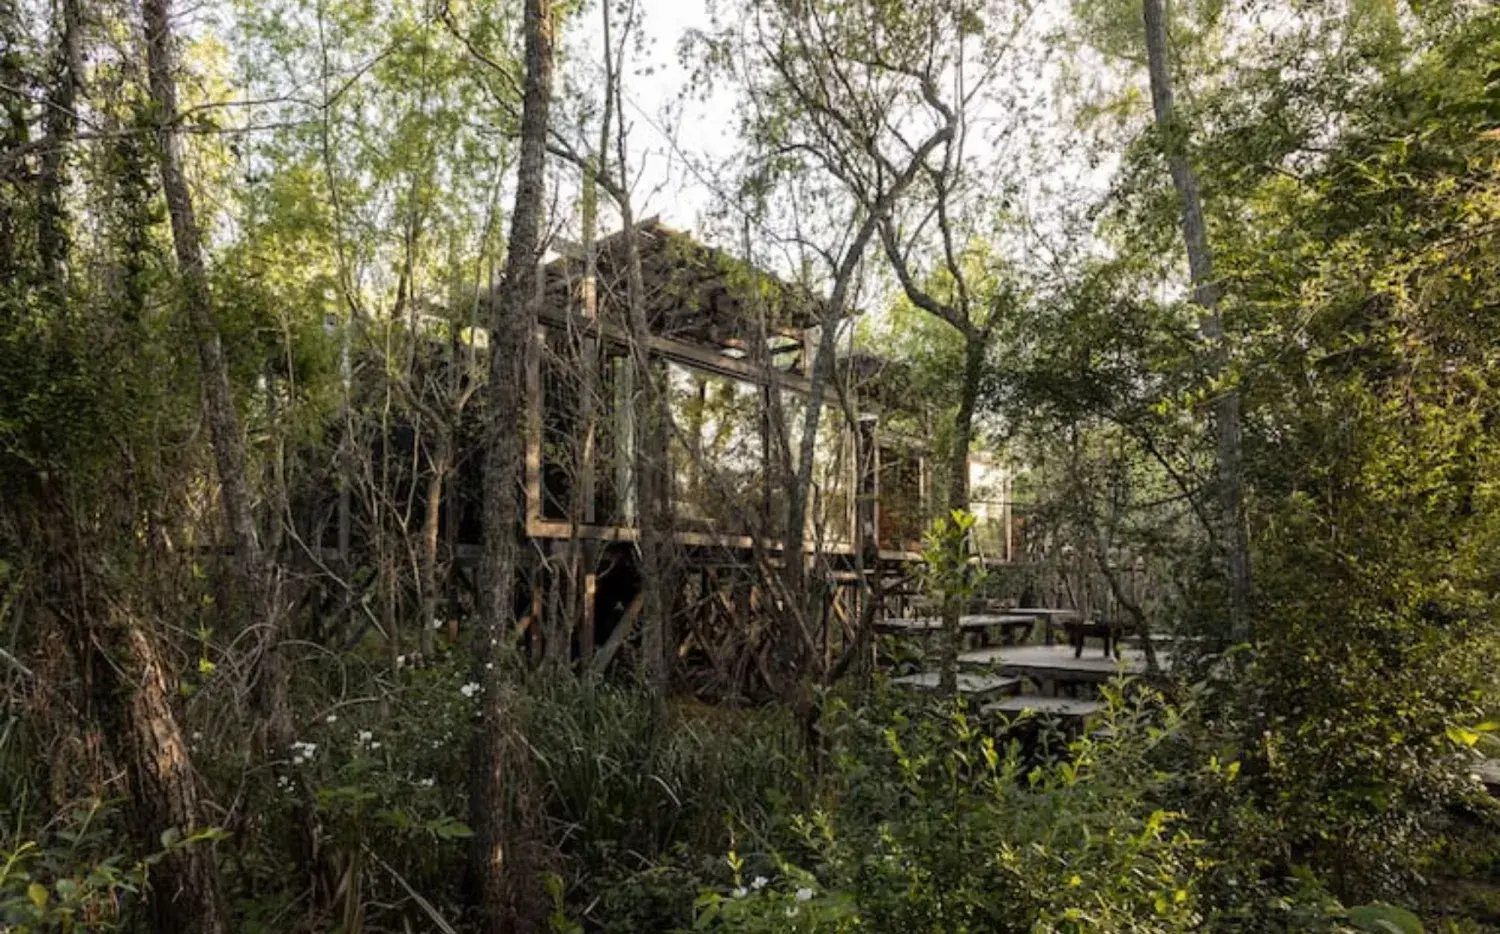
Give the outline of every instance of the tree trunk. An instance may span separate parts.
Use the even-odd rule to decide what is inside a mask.
[[[259,715],[265,743],[272,757],[285,752],[294,738],[288,695],[290,674],[280,654],[280,610],[255,523],[245,465],[246,457],[210,291],[201,238],[183,165],[180,138],[176,125],[178,111],[174,71],[175,67],[170,0],[143,0],[142,7],[151,100],[155,112],[159,167],[169,215],[183,301],[198,352],[203,399],[220,486],[220,497],[233,548],[232,564],[234,581],[231,615],[241,630],[254,626],[262,629],[252,670],[252,701]],[[304,786],[300,805],[305,818],[297,821],[292,851],[304,872],[312,873],[315,849],[310,792]]]
[[[632,349],[631,360],[638,395],[631,402],[641,414],[636,421],[635,468],[638,496],[639,551],[641,558],[641,584],[644,597],[642,644],[645,677],[659,708],[665,701],[670,677],[670,618],[671,536],[669,451],[669,401],[654,370],[647,348],[650,332],[639,247],[635,237],[633,209],[627,197],[618,204],[625,229],[624,246],[627,271],[627,300]]]
[[[436,431],[425,498],[425,511],[422,531],[421,578],[422,613],[420,622],[419,647],[424,663],[431,662],[439,601],[438,570],[440,526],[443,488],[450,468],[451,454],[450,430],[448,426],[439,424]]]
[[[780,667],[789,687],[795,686],[803,675],[812,607],[806,579],[805,547],[807,516],[813,482],[817,436],[821,426],[823,402],[837,352],[837,335],[858,263],[878,226],[880,214],[873,211],[860,225],[835,274],[835,281],[823,315],[818,344],[809,368],[809,389],[799,445],[797,467],[787,494],[787,506],[783,536],[784,582],[789,605],[784,613],[788,623],[778,640],[782,655]],[[900,191],[905,187],[899,184],[892,191]],[[780,418],[779,403],[775,415]]]
[[[524,444],[517,414],[521,412],[524,359],[537,292],[545,179],[545,162],[553,63],[553,17],[551,0],[525,0],[524,23],[526,67],[517,186],[508,241],[505,273],[492,314],[486,448],[483,482],[483,554],[475,678],[483,690],[471,783],[471,805],[475,830],[474,871],[480,910],[480,930],[494,934],[535,928],[534,917],[523,905],[529,880],[517,878],[524,867],[515,861],[520,852],[507,817],[509,776],[506,736],[511,727],[501,649],[511,640],[515,617],[515,585],[519,555],[519,486],[524,470]]]
[[[608,188],[620,213],[626,274],[627,325],[630,336],[629,385],[634,391],[627,400],[632,415],[634,476],[636,487],[636,515],[643,610],[641,647],[643,675],[653,695],[658,713],[663,713],[670,678],[671,542],[670,406],[666,390],[653,370],[648,345],[651,333],[634,211],[627,178],[626,130],[621,81],[624,54],[615,55],[610,4],[600,6],[605,60],[605,110],[601,127],[600,170],[595,180]],[[616,114],[619,118],[614,139],[616,167],[612,177],[606,170],[610,128]],[[627,18],[624,35],[628,35],[632,24]]]
[[[76,135],[76,92],[83,75],[81,45],[82,15],[78,0],[61,0],[54,69],[43,120],[49,142],[42,155],[38,172],[37,247],[46,287],[52,290],[56,300],[63,300],[66,288],[66,269],[68,248],[63,201],[63,190],[66,184],[66,158]]]
[[[967,510],[969,503],[969,457],[972,444],[973,423],[984,359],[986,342],[976,334],[965,335],[965,364],[958,408],[954,417],[954,438],[947,487],[947,507],[950,513],[955,510]],[[942,607],[943,638],[940,665],[939,693],[945,697],[953,696],[957,689],[958,657],[963,646],[960,619],[963,609],[961,597],[949,590],[944,596]],[[960,550],[955,567],[962,567],[968,556],[967,539],[954,541],[954,546]]]
[[[114,624],[123,628],[128,650],[129,676],[135,683],[129,702],[127,730],[136,808],[143,838],[155,842],[170,828],[185,837],[205,827],[194,775],[182,734],[170,704],[174,693],[168,683],[156,646],[128,610],[115,612]],[[218,934],[229,930],[213,852],[207,844],[199,843],[173,849],[150,873],[152,929],[167,934]]]
[[[233,562],[242,601],[255,601],[263,596],[261,552],[245,470],[245,453],[212,304],[202,245],[189,187],[183,171],[180,138],[176,128],[177,104],[174,70],[176,61],[170,22],[170,0],[143,0],[142,7],[146,39],[150,90],[157,121],[156,134],[163,189],[169,213],[183,299],[199,356],[204,402],[221,489],[221,499],[234,550]]]
[[[184,835],[207,828],[189,755],[172,703],[177,693],[146,622],[136,612],[138,598],[131,589],[147,587],[145,562],[131,561],[159,536],[137,537],[136,513],[105,517],[93,511],[81,522],[72,498],[55,477],[43,472],[35,480],[34,519],[17,523],[28,553],[41,557],[38,594],[44,620],[66,640],[76,667],[76,717],[84,728],[99,726],[108,759],[128,771],[133,832],[139,856],[159,850],[163,832],[172,829]],[[150,869],[148,901],[152,930],[172,934],[227,932],[227,914],[213,852],[206,844],[176,849]],[[105,492],[106,499],[124,499],[117,490]],[[122,543],[115,533],[123,528],[129,535]]]
[[[1176,123],[1167,43],[1168,39],[1162,0],[1142,0],[1153,105],[1157,127],[1163,138],[1174,186],[1181,200],[1181,223],[1188,257],[1194,302],[1201,307],[1200,331],[1211,344],[1215,376],[1223,376],[1228,360],[1219,306],[1220,290],[1213,277],[1213,257],[1208,241],[1198,181],[1187,154],[1183,128]],[[1253,635],[1250,613],[1251,579],[1247,523],[1244,511],[1239,392],[1232,387],[1222,390],[1214,406],[1217,437],[1217,473],[1222,543],[1226,550],[1226,571],[1230,592],[1230,638],[1236,642],[1249,641]]]

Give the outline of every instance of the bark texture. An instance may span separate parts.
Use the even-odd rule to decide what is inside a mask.
[[[476,680],[484,689],[471,782],[471,804],[475,835],[474,864],[481,930],[495,934],[536,929],[539,925],[529,903],[536,895],[524,874],[524,843],[512,832],[507,737],[510,728],[503,648],[510,642],[515,621],[515,588],[519,556],[519,485],[524,472],[524,443],[517,415],[522,411],[525,349],[535,309],[540,261],[547,135],[553,73],[554,27],[551,0],[526,0],[524,14],[526,67],[517,186],[509,233],[505,271],[492,312],[486,448],[483,482],[483,558],[481,572],[481,625],[476,636]]]
[[[231,392],[229,375],[213,310],[200,232],[183,166],[180,137],[176,127],[177,99],[174,73],[176,58],[170,21],[170,0],[143,0],[142,7],[146,39],[150,93],[156,117],[156,139],[163,190],[169,213],[183,301],[198,352],[206,416],[209,423],[213,451],[221,487],[221,501],[234,549],[234,565],[243,600],[255,600],[261,589],[261,551],[245,469],[245,451]]]
[[[947,500],[949,510],[966,509],[969,502],[969,459],[973,437],[973,426],[987,341],[966,334],[965,345],[965,364],[958,408],[954,416],[954,442],[947,486]],[[944,696],[953,696],[957,690],[958,656],[962,649],[962,634],[960,620],[964,607],[956,595],[947,594],[942,606],[943,640],[940,661],[939,691]]]
[[[1200,331],[1211,346],[1215,374],[1222,376],[1228,361],[1219,303],[1221,296],[1213,271],[1213,257],[1207,235],[1198,178],[1188,157],[1183,131],[1175,117],[1166,23],[1162,0],[1142,0],[1152,98],[1156,123],[1164,141],[1174,186],[1181,200],[1181,224],[1187,253],[1194,301],[1201,308]],[[1251,620],[1251,575],[1247,523],[1244,506],[1240,403],[1238,391],[1231,387],[1221,392],[1214,404],[1217,448],[1216,453],[1220,528],[1215,530],[1226,555],[1226,570],[1230,594],[1230,638],[1236,642],[1249,641],[1253,635]]]
[[[66,270],[69,242],[66,230],[63,192],[66,185],[66,159],[77,133],[76,98],[83,72],[81,47],[82,15],[79,0],[61,0],[51,81],[43,122],[50,141],[43,151],[38,170],[37,248],[43,269],[44,282],[60,302],[65,293],[67,283]]]
[[[122,629],[127,643],[130,675],[136,684],[130,698],[127,731],[135,800],[144,839],[158,841],[162,832],[172,828],[184,837],[205,827],[196,782],[182,734],[171,706],[172,692],[156,646],[142,625],[128,611],[116,607],[114,625]],[[198,843],[173,849],[152,871],[150,879],[153,930],[166,934],[220,934],[228,931],[227,912],[211,847]]]
[[[295,736],[288,701],[289,673],[280,652],[281,618],[271,567],[259,537],[246,470],[246,456],[208,279],[202,237],[185,173],[180,134],[177,127],[176,54],[171,23],[171,0],[143,0],[141,7],[145,37],[149,89],[154,116],[158,163],[169,217],[183,303],[198,354],[203,401],[220,488],[219,495],[232,547],[233,593],[229,616],[237,629],[259,628],[251,674],[251,701],[259,717],[258,736],[272,759],[286,750]],[[314,821],[310,790],[302,785],[300,805],[304,817],[294,822],[293,856],[301,870],[311,875],[316,856]]]
[[[631,364],[638,397],[631,403],[637,406],[635,456],[635,471],[638,495],[639,548],[642,592],[644,596],[642,644],[644,675],[659,706],[664,703],[670,678],[670,623],[672,587],[668,584],[672,574],[670,478],[667,468],[669,460],[669,402],[647,352],[650,330],[646,309],[645,287],[638,243],[634,235],[634,213],[628,197],[618,203],[627,236],[623,239],[627,272],[627,304],[632,347]]]

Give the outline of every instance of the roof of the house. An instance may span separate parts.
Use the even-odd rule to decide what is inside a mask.
[[[722,250],[702,243],[686,232],[674,230],[652,217],[633,226],[642,269],[648,317],[653,332],[663,337],[719,347],[738,347],[765,328],[767,334],[791,337],[820,324],[825,301],[801,285],[790,283]],[[600,317],[625,324],[626,264],[626,231],[617,231],[599,240],[597,275]],[[586,265],[580,250],[573,250],[547,265],[546,285],[547,303],[553,307],[576,305]]]

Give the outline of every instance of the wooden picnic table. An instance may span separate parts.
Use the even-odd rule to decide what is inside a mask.
[[[986,715],[1001,714],[1010,717],[1019,717],[1028,713],[1041,718],[1053,718],[1063,720],[1082,720],[1099,713],[1105,708],[1101,701],[1030,695],[1016,695],[983,706],[980,711]]]
[[[980,700],[984,700],[1018,692],[1021,686],[1021,679],[1017,677],[959,672],[957,684],[959,694]],[[929,693],[938,689],[941,675],[937,672],[922,672],[893,679],[890,684],[907,689]]]
[[[1035,626],[1036,617],[1018,613],[961,615],[959,622],[960,630],[980,632],[983,639],[991,629],[1001,630],[1003,641],[1014,643],[1022,641],[1029,637]],[[921,617],[917,618],[887,618],[878,620],[875,624],[877,631],[895,634],[928,634],[942,631],[942,619],[937,617]]]
[[[1119,658],[1122,637],[1135,633],[1135,628],[1131,623],[1078,619],[1066,619],[1062,625],[1067,635],[1069,644],[1075,649],[1075,657],[1082,657],[1087,639],[1101,639],[1104,644],[1104,655]]]
[[[1083,613],[1077,609],[1065,608],[1026,607],[1013,609],[1009,612],[1031,615],[1044,620],[1044,644],[1053,645],[1055,629],[1058,623],[1070,620],[1083,618]]]
[[[1055,695],[1058,685],[1105,683],[1119,676],[1141,676],[1148,672],[1144,654],[1138,650],[1124,649],[1119,658],[1075,657],[1070,647],[1061,645],[1024,645],[981,648],[959,654],[960,665],[970,668],[992,669],[1000,674],[1027,678],[1037,684],[1043,694]],[[1158,652],[1158,662],[1165,667],[1170,662],[1170,655]]]

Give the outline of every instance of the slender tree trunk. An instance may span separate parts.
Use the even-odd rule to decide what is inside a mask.
[[[778,642],[782,649],[781,666],[789,688],[795,686],[803,676],[807,658],[807,632],[813,613],[813,605],[806,578],[805,548],[807,517],[814,476],[817,437],[821,426],[823,403],[836,357],[838,333],[857,266],[879,223],[879,215],[873,211],[861,224],[844,255],[844,260],[836,271],[833,287],[824,311],[818,343],[809,368],[809,389],[798,451],[796,470],[788,491],[783,538],[784,579],[789,605],[786,609],[787,625]],[[781,418],[779,404],[775,416]]]
[[[575,470],[569,514],[574,525],[593,525],[596,521],[598,411],[600,387],[599,340],[586,333],[580,342],[579,379],[579,429],[574,461]],[[570,626],[577,626],[579,646],[579,670],[587,673],[592,663],[596,639],[594,625],[595,610],[597,547],[593,541],[576,541],[569,552],[570,597],[566,615]],[[583,172],[582,227],[585,268],[582,286],[583,315],[590,323],[597,320],[597,269],[598,161],[597,156]],[[606,102],[605,118],[600,140],[599,154],[605,153],[608,144],[610,104]]]
[[[622,77],[623,53],[615,55],[610,5],[600,6],[605,58],[605,86],[606,106],[601,130],[600,171],[596,178],[601,185],[609,178],[608,188],[621,215],[623,248],[626,271],[626,314],[630,337],[629,380],[634,392],[626,403],[633,408],[634,455],[642,608],[642,672],[652,692],[659,713],[663,712],[670,677],[671,541],[670,407],[666,388],[654,373],[648,347],[651,334],[634,210],[627,181],[626,126],[623,117]],[[614,142],[616,167],[612,177],[605,171],[611,123],[618,114]],[[622,35],[628,37],[632,23],[628,17]]]
[[[63,190],[66,184],[66,158],[76,135],[76,94],[83,72],[81,45],[82,17],[79,0],[61,0],[53,74],[43,120],[50,142],[43,152],[38,172],[37,247],[46,286],[55,293],[53,297],[61,302],[66,290],[66,264],[69,244],[65,226]]]
[[[631,361],[638,396],[630,401],[641,414],[636,420],[635,469],[638,497],[639,550],[643,606],[642,651],[645,677],[659,708],[664,703],[670,679],[670,616],[671,538],[669,450],[669,414],[667,394],[653,369],[648,347],[651,326],[647,316],[644,279],[632,205],[627,197],[618,204],[623,222],[628,314],[632,348]]]
[[[438,573],[440,526],[443,489],[450,469],[451,455],[450,427],[439,423],[436,431],[425,498],[425,511],[422,531],[421,572],[422,614],[419,647],[425,661],[431,661],[439,600]]]
[[[1181,223],[1188,257],[1194,302],[1201,307],[1200,330],[1212,346],[1215,375],[1223,376],[1228,360],[1219,308],[1220,290],[1214,279],[1212,253],[1208,241],[1198,181],[1187,154],[1183,129],[1175,119],[1163,0],[1142,0],[1153,104],[1157,126],[1164,139],[1174,186],[1181,200]],[[1237,389],[1223,389],[1215,404],[1218,486],[1222,543],[1227,552],[1226,569],[1230,592],[1230,638],[1236,641],[1249,641],[1253,635],[1250,613],[1251,577],[1247,524],[1244,509],[1240,403]]]
[[[958,408],[954,417],[954,438],[947,487],[947,506],[949,511],[967,509],[969,504],[969,458],[972,445],[973,425],[985,352],[986,342],[976,334],[965,335],[965,362]],[[943,643],[941,652],[939,693],[947,698],[953,696],[957,689],[958,657],[962,647],[962,633],[960,623],[963,607],[959,594],[945,593],[942,608]],[[954,542],[959,551],[957,566],[961,567],[968,556],[967,540]]]
[[[518,568],[520,514],[518,488],[524,469],[524,443],[518,415],[522,410],[525,349],[535,308],[540,261],[547,130],[552,84],[554,34],[552,0],[526,0],[524,14],[526,67],[517,186],[508,241],[505,273],[492,314],[483,511],[483,560],[481,570],[481,623],[475,652],[476,680],[483,690],[471,785],[471,803],[475,833],[475,874],[482,930],[494,934],[534,928],[531,912],[521,910],[529,880],[516,878],[525,867],[515,862],[520,850],[507,819],[508,785],[506,737],[511,725],[502,648],[511,640],[515,617],[515,584]]]
[[[180,138],[176,125],[178,111],[174,73],[176,61],[169,0],[142,0],[142,10],[151,100],[155,115],[159,167],[170,220],[182,298],[198,352],[203,399],[220,486],[220,497],[233,548],[234,604],[230,611],[241,629],[261,626],[253,672],[252,701],[260,717],[265,744],[272,756],[284,754],[294,738],[288,695],[290,674],[280,653],[280,615],[272,577],[257,531],[246,473],[246,456],[213,306],[201,237],[183,165]],[[300,800],[303,817],[297,821],[292,851],[300,867],[310,875],[316,858],[310,792],[304,785]]]
[[[156,134],[161,177],[170,219],[183,299],[199,355],[202,386],[213,451],[220,480],[222,505],[234,548],[234,567],[241,589],[239,600],[256,600],[263,585],[260,547],[245,470],[245,453],[212,304],[201,239],[188,184],[183,170],[180,137],[176,128],[177,100],[174,73],[176,59],[170,22],[170,0],[142,0],[147,51],[150,91],[157,122]]]
[[[279,621],[272,592],[272,583],[257,531],[246,473],[246,457],[213,307],[200,232],[183,167],[180,136],[176,128],[177,110],[174,40],[170,23],[170,0],[143,0],[142,7],[146,39],[150,92],[157,119],[156,136],[164,196],[168,208],[183,300],[199,356],[204,403],[220,485],[220,497],[233,548],[236,613],[242,626],[262,625],[253,697],[266,726],[270,747],[283,751],[293,736],[286,696],[288,676],[279,656]]]

